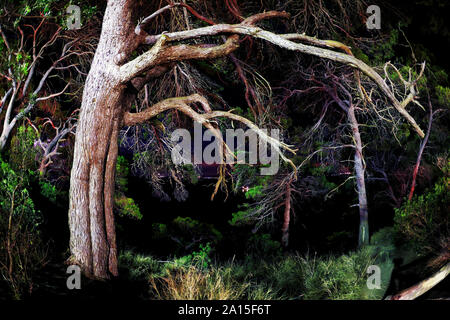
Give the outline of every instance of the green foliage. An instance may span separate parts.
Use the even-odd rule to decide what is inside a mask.
[[[180,217],[175,218],[173,222],[174,224],[178,226],[178,228],[182,230],[183,231],[190,231],[199,227],[200,223],[199,221],[195,220],[190,217],[182,217],[178,216]]]
[[[128,180],[129,168],[129,164],[126,158],[122,156],[118,156],[117,158],[116,167],[116,187],[118,191],[120,191],[124,192],[128,191]]]
[[[244,190],[244,195],[247,200],[259,201],[265,194],[265,190],[274,176],[262,175],[259,174],[260,167],[256,166],[252,166],[244,164],[236,164],[233,168],[233,173],[234,178],[233,185],[234,192],[240,192]],[[237,212],[232,213],[232,218],[229,222],[229,224],[234,226],[241,225],[252,224],[257,217],[258,216],[252,217],[253,213],[258,211],[261,207],[258,205],[251,205],[250,202],[244,202],[237,207],[241,210]]]
[[[8,6],[8,10],[14,10],[18,17],[13,21],[14,27],[18,27],[19,23],[23,21],[23,16],[39,15],[41,14],[46,17],[51,16],[53,6],[59,2],[56,0],[7,0],[5,5]]]
[[[395,209],[395,214],[394,219],[396,232],[412,244],[418,254],[427,254],[439,248],[439,243],[441,239],[448,237],[449,225],[449,220],[448,209],[450,201],[449,182],[450,180],[447,176],[439,180],[432,189],[419,196],[414,196],[412,200],[404,203],[402,207]]]
[[[33,284],[32,279],[33,273],[36,269],[40,268],[45,261],[46,254],[45,247],[41,240],[39,227],[42,220],[40,213],[36,210],[33,202],[30,196],[30,178],[28,172],[20,170],[18,171],[13,170],[11,166],[0,158],[0,273],[3,279],[5,279],[9,285],[13,298],[20,299],[24,293],[31,293]]]
[[[55,186],[48,182],[44,180],[39,180],[40,190],[41,194],[48,199],[53,203],[55,203],[57,202],[57,198],[60,193],[56,188]]]
[[[281,256],[282,250],[280,242],[273,240],[270,234],[253,234],[250,238],[247,244],[247,252],[256,257],[273,258]]]
[[[35,210],[33,202],[29,194],[29,178],[25,172],[15,171],[10,167],[8,163],[4,162],[0,159],[0,172],[1,196],[0,207],[5,212],[13,212],[13,216],[19,215],[29,223],[30,230],[35,231],[39,224],[39,215]]]
[[[184,176],[193,184],[197,184],[199,180],[199,177],[196,171],[195,170],[194,166],[190,164],[187,164],[182,166]]]
[[[369,265],[373,265],[373,258],[364,250],[337,257],[319,258],[313,258],[307,257],[303,259],[304,285],[304,299],[311,299],[315,300],[322,299],[340,300],[347,299],[363,299],[368,298],[364,296],[367,278],[366,271]]]
[[[132,198],[129,198],[125,196],[121,195],[117,196],[116,194],[114,201],[115,199],[115,206],[118,210],[120,216],[124,217],[133,218],[131,219],[141,220],[143,216],[142,215],[139,208]]]
[[[330,190],[336,188],[336,184],[332,182],[331,182],[327,179],[326,174],[331,172],[332,168],[333,167],[329,166],[322,165],[318,167],[311,167],[313,166],[308,167],[308,170],[311,175],[318,178],[320,183],[325,189]]]
[[[55,0],[36,0],[34,1],[26,1],[29,3],[25,6],[29,9],[28,10],[27,14],[33,10],[36,10],[43,13],[45,15],[50,14],[51,12],[51,8],[52,4],[58,2]]]
[[[245,195],[246,199],[253,199],[259,197],[263,195],[263,186],[261,185],[257,185],[249,188],[248,191],[245,192]]]
[[[120,254],[119,259],[119,268],[127,270],[129,276],[131,280],[146,280],[150,275],[154,276],[163,274],[163,265],[156,260],[150,256],[145,256],[140,254],[136,254],[133,252],[128,250]]]
[[[181,217],[179,216],[172,221],[170,231],[173,239],[176,239],[178,244],[187,248],[191,247],[196,241],[195,239],[203,239],[206,241],[210,241],[215,244],[221,240],[223,236],[213,225],[201,222],[190,217]]]
[[[354,55],[357,59],[361,60],[365,63],[368,64],[370,63],[370,59],[369,58],[360,48],[356,47],[351,49]]]
[[[239,210],[239,211],[232,213],[232,219],[228,221],[230,225],[235,226],[250,224],[254,221],[249,217],[250,207],[248,203],[243,203],[245,204],[239,205],[239,209],[245,209],[243,210]]]
[[[168,235],[168,229],[166,224],[158,223],[153,223],[152,226],[152,237],[155,239],[162,239],[167,237]]]
[[[266,286],[271,287],[272,290],[282,297],[287,297],[290,299],[301,299],[304,292],[304,281],[305,279],[303,271],[304,267],[304,260],[303,260],[297,256],[288,256],[274,262],[273,264],[267,264],[264,268]]]
[[[245,110],[242,108],[238,106],[233,108],[233,112],[238,115],[242,116],[253,122],[255,122],[255,117],[251,110],[247,108]]]
[[[445,87],[438,85],[435,89],[437,98],[439,104],[447,108],[450,108],[450,89],[449,87]]]
[[[378,262],[373,256],[374,248],[335,257],[331,256],[325,257],[280,256],[272,261],[268,261],[256,255],[250,256],[242,262],[233,260],[225,263],[211,262],[207,265],[199,263],[209,252],[208,245],[195,254],[200,258],[188,258],[157,262],[155,259],[127,252],[121,255],[120,260],[122,268],[126,268],[133,278],[150,279],[151,292],[155,298],[160,299],[276,299],[381,299],[387,286],[383,280],[383,289],[376,292],[367,289],[367,267]]]
[[[124,194],[128,191],[128,185],[129,163],[126,158],[122,156],[118,156],[116,164],[116,173],[115,177],[116,191],[114,198],[114,203],[115,207],[118,212],[119,216],[131,218],[137,220],[141,220],[143,216],[142,215],[138,206],[135,202],[133,198],[128,197]]]
[[[385,295],[390,283],[392,272],[394,268],[394,264],[393,262],[394,258],[398,256],[398,250],[395,244],[396,233],[393,227],[386,227],[373,234],[370,240],[370,245],[364,249],[374,258],[374,264],[380,268],[381,283],[379,288],[369,289],[367,286],[363,288],[363,295],[370,299],[382,299]]]
[[[207,269],[211,263],[211,259],[210,255],[212,249],[209,241],[206,245],[200,244],[199,246],[199,250],[195,251],[190,254],[174,260],[174,264],[177,266],[188,266],[192,264],[201,269]]]
[[[380,64],[390,60],[395,56],[395,47],[398,43],[399,39],[399,30],[393,29],[390,33],[389,38],[381,42],[376,46],[372,48],[371,53],[373,56],[376,64]]]
[[[10,155],[9,161],[11,166],[14,170],[34,171],[37,167],[37,152],[35,148],[34,149],[34,144],[38,137],[36,133],[31,126],[22,125],[17,128],[16,133],[11,140]]]

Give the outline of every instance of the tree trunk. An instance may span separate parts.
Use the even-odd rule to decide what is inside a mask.
[[[351,125],[353,136],[355,148],[354,165],[358,195],[359,208],[360,218],[359,235],[358,242],[359,247],[369,244],[369,236],[368,213],[367,199],[365,183],[365,167],[363,162],[362,143],[359,130],[359,126],[354,112],[354,106],[350,105],[347,112],[349,120]]]
[[[282,227],[282,245],[287,248],[289,241],[289,227],[290,221],[291,201],[291,181],[289,181],[286,188],[285,205],[284,215],[284,219]]]
[[[7,140],[10,134],[12,128],[10,128],[6,123],[2,131],[2,134],[0,136],[0,151],[1,151],[5,148]]]
[[[110,274],[117,276],[117,254],[113,210],[114,178],[116,162],[118,150],[117,141],[124,110],[128,107],[129,101],[126,97],[126,88],[118,80],[118,67],[114,60],[121,53],[128,53],[130,49],[130,37],[134,35],[131,16],[133,0],[115,0],[109,1],[105,14],[99,43],[85,84],[79,121],[76,134],[73,165],[71,175],[69,217],[71,262],[81,266],[85,274],[102,279],[109,278]]]

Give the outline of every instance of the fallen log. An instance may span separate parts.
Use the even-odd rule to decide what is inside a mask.
[[[450,262],[449,262],[433,275],[427,279],[422,281],[419,283],[393,296],[386,297],[386,300],[414,300],[428,291],[444,279],[450,272]]]

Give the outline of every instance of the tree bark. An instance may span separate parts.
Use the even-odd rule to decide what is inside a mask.
[[[330,89],[326,89],[335,102],[336,102],[347,115],[348,120],[352,130],[353,145],[355,149],[354,160],[354,166],[357,190],[358,194],[358,203],[360,219],[358,242],[358,248],[368,244],[369,244],[369,234],[368,213],[367,196],[365,184],[365,167],[363,155],[363,145],[359,129],[359,125],[355,113],[355,106],[352,102],[351,94],[342,86],[340,86],[350,99],[348,104],[341,100],[335,91]]]
[[[358,195],[360,221],[358,243],[359,247],[369,244],[369,235],[368,214],[367,197],[365,183],[365,167],[363,162],[362,143],[357,120],[354,111],[354,106],[352,103],[348,108],[347,112],[350,124],[352,129],[355,148],[354,161],[354,165]]]
[[[110,0],[105,11],[100,38],[84,88],[79,120],[76,133],[73,164],[71,174],[69,216],[71,263],[80,265],[85,274],[92,277],[104,279],[117,275],[117,253],[113,210],[114,178],[118,147],[117,143],[120,127],[125,124],[124,115],[128,110],[139,88],[152,77],[157,76],[166,69],[164,66],[172,62],[187,59],[207,59],[225,55],[238,48],[238,35],[231,36],[223,45],[205,48],[183,45],[167,47],[162,51],[163,39],[148,51],[132,61],[127,62],[133,52],[142,42],[142,35],[135,33],[135,23],[138,17],[132,17],[138,2],[131,0]],[[148,72],[146,77],[139,78],[144,72]]]
[[[284,215],[284,219],[282,227],[282,243],[284,247],[287,247],[289,243],[289,226],[290,222],[291,206],[291,181],[289,181],[286,187],[285,206]]]
[[[126,97],[126,88],[118,79],[118,67],[113,59],[120,53],[128,53],[135,37],[131,18],[133,1],[127,0],[109,1],[104,17],[100,39],[85,85],[75,141],[74,157],[71,175],[69,216],[71,263],[79,264],[87,275],[104,279],[112,275],[117,276],[117,254],[114,225],[113,206],[114,181],[115,167],[118,150],[117,141],[124,110],[130,102]]]

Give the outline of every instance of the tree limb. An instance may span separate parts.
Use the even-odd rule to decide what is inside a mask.
[[[294,42],[288,39],[305,39],[311,42],[313,38],[302,35],[295,35],[291,34],[285,35],[279,35],[248,24],[241,23],[232,25],[226,24],[220,24],[191,30],[167,33],[163,35],[169,41],[177,41],[215,35],[228,33],[246,35],[265,40],[275,45],[288,50],[295,51],[342,63],[358,69],[374,81],[383,92],[389,99],[395,108],[410,124],[421,138],[424,138],[424,133],[410,114],[406,111],[405,106],[411,100],[407,100],[402,102],[398,101],[394,94],[385,82],[383,78],[372,68],[362,61],[351,55],[327,49]],[[338,47],[332,44],[330,40],[321,40],[315,39],[314,44],[322,44],[331,47]],[[276,16],[272,11],[257,15],[260,21],[263,17],[284,16],[280,13]],[[162,35],[156,35],[147,40],[151,43],[158,41]],[[255,22],[255,18],[247,21]]]
[[[122,83],[129,81],[148,69],[158,65],[185,60],[198,59],[211,59],[227,55],[239,47],[238,35],[230,36],[224,44],[205,48],[199,46],[187,45],[181,45],[165,47],[163,48],[164,43],[169,39],[166,37],[160,37],[157,42],[150,50],[133,60],[121,66],[119,70],[119,78]]]
[[[209,120],[216,118],[223,117],[243,123],[255,132],[263,142],[270,144],[285,162],[289,163],[294,169],[296,172],[296,168],[292,161],[285,156],[280,150],[283,149],[292,153],[295,154],[296,150],[291,146],[273,138],[268,135],[251,121],[245,118],[227,111],[212,111],[207,100],[199,94],[194,94],[189,96],[172,98],[166,99],[157,103],[141,112],[135,113],[126,112],[124,115],[123,125],[130,126],[146,121],[163,112],[172,109],[177,109],[185,114],[195,121],[216,132],[217,129],[213,128],[210,123]],[[206,112],[207,113],[200,114],[193,110],[189,105],[193,103],[200,103]]]
[[[396,295],[387,297],[386,300],[414,300],[428,291],[444,279],[450,272],[450,263],[448,263],[444,266],[437,272],[429,278],[420,282],[416,285],[404,290]]]

